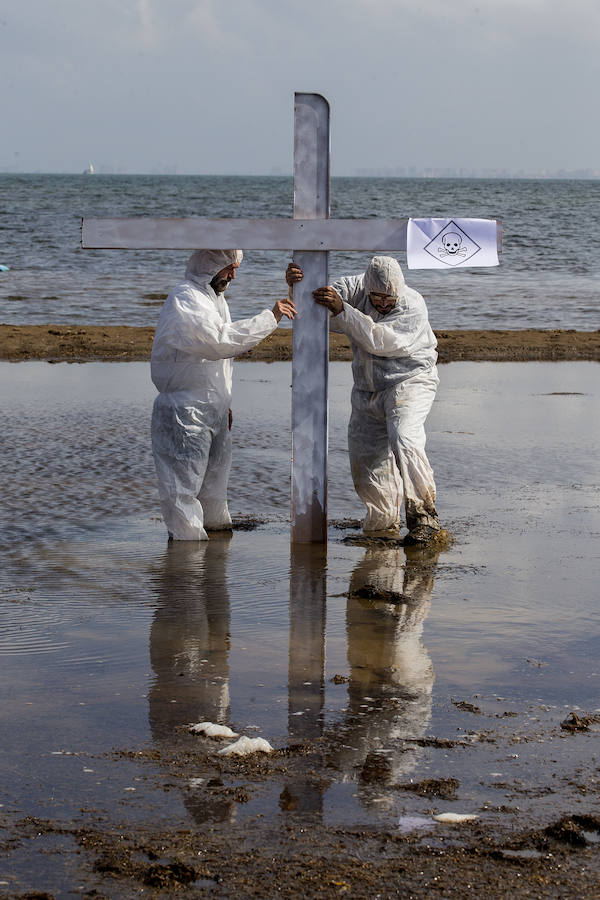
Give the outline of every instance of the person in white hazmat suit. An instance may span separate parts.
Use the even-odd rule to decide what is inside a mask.
[[[440,528],[435,502],[436,492],[433,472],[425,452],[426,438],[424,424],[433,402],[438,384],[436,339],[429,323],[426,305],[421,295],[407,286],[399,263],[393,257],[375,256],[363,274],[346,277],[313,292],[315,301],[331,310],[331,329],[348,335],[353,353],[353,385],[348,438],[351,471],[356,492],[367,508],[362,530],[368,534],[396,535],[401,524],[401,507],[403,501],[408,532],[404,542],[410,544],[427,543]],[[303,277],[302,269],[291,262],[286,271],[286,281],[290,287]]]
[[[224,291],[235,276],[243,255],[240,250],[196,250],[189,259],[184,281],[176,286],[167,297],[156,328],[151,357],[151,378],[159,393],[154,402],[151,427],[152,445],[162,512],[170,537],[175,540],[208,540],[207,530],[229,529],[232,523],[227,504],[227,488],[231,462],[231,431],[232,359],[252,348],[273,331],[283,316],[294,319],[295,309],[292,300],[281,300],[253,317],[232,322]]]

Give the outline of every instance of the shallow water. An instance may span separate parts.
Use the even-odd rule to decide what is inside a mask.
[[[596,611],[600,524],[598,403],[600,368],[594,363],[458,363],[441,367],[441,386],[428,426],[428,451],[437,477],[440,514],[456,540],[448,551],[426,554],[343,542],[358,532],[332,523],[328,548],[290,548],[288,530],[290,365],[237,364],[234,402],[235,450],[230,492],[232,514],[265,520],[258,528],[201,544],[167,544],[153,480],[148,431],[153,393],[146,364],[1,364],[4,422],[0,440],[2,483],[0,605],[0,692],[3,726],[0,805],[35,815],[73,816],[101,801],[135,819],[148,811],[136,804],[141,778],[133,762],[111,771],[110,749],[162,746],[181,724],[217,720],[283,747],[292,739],[327,738],[342,778],[317,796],[304,784],[299,812],[318,809],[328,821],[352,822],[398,818],[402,800],[356,779],[373,752],[386,757],[391,779],[430,777],[439,765],[421,745],[397,753],[403,738],[449,737],[475,722],[451,703],[458,698],[485,706],[490,717],[515,709],[531,720],[530,701],[556,709],[597,709],[600,683],[600,627]],[[351,488],[345,438],[351,376],[349,363],[331,365],[330,519],[358,518],[362,512]],[[202,817],[189,798],[173,792],[152,798],[157,816]],[[281,785],[245,805],[242,815],[281,815]],[[408,601],[399,605],[361,600],[356,593],[365,585],[403,593]],[[480,772],[463,770],[458,760],[455,770],[476,795]],[[519,766],[540,765],[530,751],[523,750]]]

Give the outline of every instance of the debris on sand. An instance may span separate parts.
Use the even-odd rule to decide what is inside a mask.
[[[352,529],[360,529],[362,526],[362,520],[358,519],[344,518],[346,519],[333,520],[329,520],[329,527],[339,530]]]
[[[434,815],[433,817],[435,821],[444,824],[460,824],[470,822],[478,819],[478,816],[474,814],[463,814],[448,812]]]
[[[455,542],[454,536],[451,532],[444,528],[434,532],[434,533],[428,542],[428,546],[440,548],[442,550],[449,549]]]
[[[256,529],[259,527],[268,523],[268,519],[264,518],[260,518],[252,515],[238,515],[233,518],[231,529],[234,531],[251,531]]]
[[[565,816],[541,829],[524,834],[519,837],[518,849],[531,849],[541,851],[546,853],[551,850],[555,850],[557,844],[562,849],[582,849],[592,846],[596,847],[600,842],[600,818],[590,814],[575,814],[571,816]],[[518,845],[512,841],[509,846],[512,850]]]
[[[227,726],[209,722],[202,722],[189,726],[189,732],[195,734],[203,734],[206,736],[216,739],[236,738],[240,735]]]
[[[575,711],[571,711],[567,717],[559,724],[561,728],[572,733],[577,732],[589,732],[591,724],[600,723],[600,716],[579,716]]]
[[[482,712],[481,708],[477,706],[466,701],[452,699],[451,701],[454,706],[459,709],[465,711],[480,715]]]
[[[353,592],[352,596],[359,599],[378,600],[383,602],[400,604],[415,603],[414,598],[408,595],[390,590],[385,589],[375,585],[365,584]]]
[[[560,843],[575,847],[583,848],[587,846],[588,842],[582,829],[574,818],[564,818],[559,821],[548,826],[544,831],[545,836]]]
[[[425,779],[417,782],[408,782],[395,784],[394,789],[399,790],[409,791],[422,796],[427,796],[438,797],[447,800],[454,800],[460,783],[456,778]]]
[[[259,752],[266,753],[271,753],[274,749],[267,740],[260,738],[250,738],[242,736],[238,741],[218,751],[218,755],[228,756],[235,755],[244,756]]]
[[[402,540],[398,534],[385,536],[381,534],[376,535],[372,533],[368,534],[362,533],[358,535],[347,535],[343,537],[341,542],[345,544],[360,546],[370,548],[378,546],[387,547],[402,547]]]
[[[197,880],[198,874],[195,868],[180,862],[164,863],[157,862],[150,865],[145,872],[143,879],[144,883],[152,887],[159,888],[173,888],[180,885],[188,885]]]

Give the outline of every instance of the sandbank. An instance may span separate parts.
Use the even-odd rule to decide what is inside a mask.
[[[38,360],[82,362],[91,361],[143,361],[149,359],[154,333],[154,328],[119,325],[70,325],[49,323],[40,325],[16,325],[0,324],[0,359],[12,361]],[[600,331],[550,330],[440,330],[436,332],[440,362],[465,361],[553,361],[600,360]],[[292,352],[292,334],[290,328],[280,328],[240,360],[269,362],[290,360]],[[332,333],[330,337],[330,360],[351,361],[350,347],[346,336]]]

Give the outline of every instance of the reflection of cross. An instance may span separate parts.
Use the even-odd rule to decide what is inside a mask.
[[[312,291],[327,283],[328,250],[406,250],[406,219],[329,220],[329,104],[318,94],[296,93],[295,98],[294,184],[294,219],[127,218],[84,219],[82,229],[82,247],[100,249],[166,249],[229,248],[272,250],[293,250],[295,260],[304,270],[304,280],[294,287],[294,298],[299,314],[293,325],[292,456],[292,541],[297,543],[326,542],[327,535],[328,311],[312,302]]]

